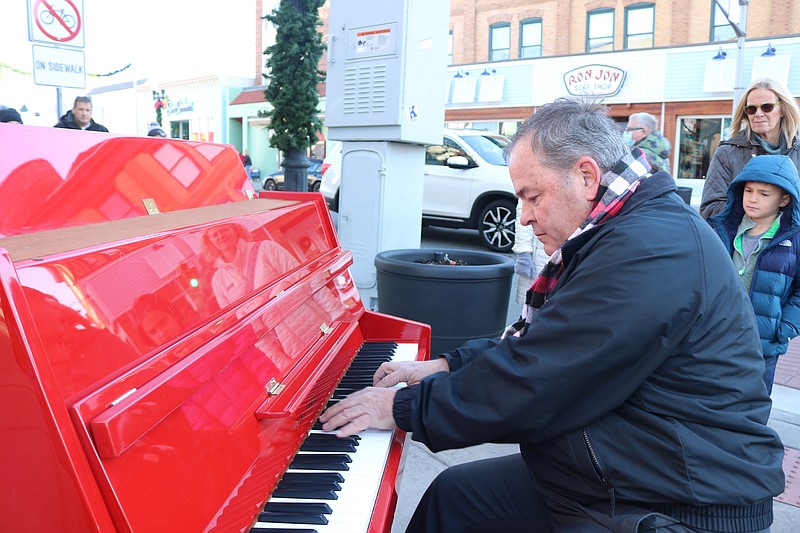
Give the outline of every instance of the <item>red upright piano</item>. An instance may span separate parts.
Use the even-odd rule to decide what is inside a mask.
[[[428,358],[431,330],[425,325],[365,310],[350,275],[351,253],[340,248],[324,201],[318,193],[263,193],[256,195],[232,146],[5,124],[0,124],[0,402],[0,529],[4,531],[126,532],[283,531],[389,532],[396,500],[394,488],[404,437],[400,432],[369,431],[350,439],[337,439],[316,428],[317,417],[331,399],[362,386],[382,360]]]

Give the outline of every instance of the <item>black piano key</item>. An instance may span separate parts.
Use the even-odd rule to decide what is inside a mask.
[[[275,513],[287,513],[316,515],[329,514],[332,512],[331,508],[327,504],[321,503],[289,502],[267,502],[264,508],[264,512]]]
[[[346,437],[338,437],[332,433],[311,433],[307,436],[306,441],[325,442],[325,441],[332,442],[347,441],[351,441],[357,445],[357,441],[361,438],[357,435]]]
[[[350,469],[347,464],[353,461],[348,455],[335,453],[327,454],[315,454],[309,453],[307,454],[299,454],[295,456],[290,465],[290,468],[312,470],[324,470],[345,471]]]
[[[293,512],[273,512],[266,511],[259,513],[258,522],[267,522],[299,524],[305,524],[326,525],[328,521],[327,517],[322,514],[292,513]]]
[[[254,527],[249,530],[249,533],[318,533],[318,529],[290,529],[282,527],[278,527],[258,526],[259,527]]]
[[[301,451],[313,451],[342,452],[355,452],[358,441],[349,438],[316,440],[308,438],[303,443],[300,448]],[[312,433],[309,437],[313,437]]]
[[[292,482],[326,483],[324,482],[337,483],[343,483],[345,480],[343,476],[336,472],[286,472],[281,481]]]
[[[398,343],[394,341],[372,341],[364,344],[361,348],[361,350],[380,349],[396,349]]]
[[[324,500],[329,501],[338,499],[337,490],[333,490],[325,488],[314,488],[311,486],[306,487],[298,485],[285,488],[276,488],[271,497],[319,500]]]
[[[296,490],[308,488],[310,490],[327,490],[334,491],[341,490],[341,486],[339,482],[331,480],[314,481],[306,479],[302,479],[298,480],[283,480],[277,485],[276,490],[280,490],[284,489],[291,490]]]
[[[340,483],[334,481],[326,480],[318,482],[313,482],[308,480],[290,481],[283,480],[278,484],[277,489],[300,489],[304,488],[315,489],[322,489],[335,491],[341,489]]]

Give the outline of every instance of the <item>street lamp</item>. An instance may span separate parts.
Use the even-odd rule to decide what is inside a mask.
[[[162,125],[162,108],[166,107],[168,100],[164,89],[160,90],[161,91],[153,90],[152,93],[156,115],[156,120],[161,127]]]
[[[738,0],[740,11],[739,20],[739,24],[731,20],[728,13],[718,0],[714,0],[717,6],[723,14],[734,31],[737,38],[737,53],[736,76],[734,88],[733,109],[734,112],[744,90],[743,79],[743,64],[744,54],[743,50],[746,37],[746,29],[748,6],[751,0]]]

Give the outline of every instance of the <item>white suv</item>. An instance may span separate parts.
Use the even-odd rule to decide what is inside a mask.
[[[426,154],[422,209],[423,225],[477,229],[485,246],[494,252],[509,253],[514,242],[516,200],[503,151],[509,140],[502,135],[476,130],[457,130],[445,129],[442,144],[426,146]],[[331,210],[338,211],[338,201],[341,167],[341,143],[336,143],[323,163],[320,192],[324,195]]]

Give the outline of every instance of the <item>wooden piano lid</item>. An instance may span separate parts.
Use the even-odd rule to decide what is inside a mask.
[[[256,199],[217,205],[200,207],[184,210],[86,225],[68,227],[15,236],[0,238],[0,248],[6,248],[14,262],[37,258],[59,253],[128,239],[143,235],[151,235],[190,226],[195,226],[231,217],[262,212],[299,203],[294,201],[271,199]]]

